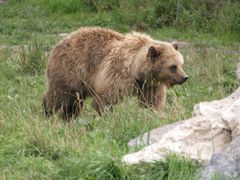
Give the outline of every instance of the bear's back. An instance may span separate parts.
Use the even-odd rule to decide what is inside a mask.
[[[66,54],[67,58],[67,61],[72,61],[70,64],[75,63],[80,64],[82,63],[87,64],[92,68],[94,69],[97,65],[101,63],[104,58],[111,50],[112,46],[111,47],[112,42],[117,41],[122,41],[125,37],[125,36],[117,32],[110,30],[102,28],[92,27],[84,27],[86,28],[81,28],[78,30],[70,34],[65,38],[56,46],[55,50],[57,54],[62,53]],[[68,62],[66,63],[68,64],[70,63]]]
[[[105,56],[109,54],[112,48],[112,43],[118,41],[124,40],[125,36],[117,32],[110,30],[102,28],[92,27],[88,27],[84,28],[81,28],[74,32],[70,34],[57,44],[53,50],[51,54],[48,62],[48,66],[46,70],[46,75],[48,79],[52,77],[55,79],[56,76],[62,84],[64,81],[68,83],[71,81],[76,83],[78,81],[75,79],[81,79],[88,82],[94,74],[99,71],[100,65],[104,63]],[[70,85],[74,87],[78,85]]]

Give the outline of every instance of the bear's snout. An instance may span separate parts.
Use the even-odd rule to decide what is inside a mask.
[[[186,82],[188,80],[189,76],[185,76],[182,81],[182,83]]]
[[[178,84],[180,84],[180,85],[186,82],[189,77],[190,76],[184,76],[184,78],[183,76],[179,82],[178,80]]]
[[[183,76],[183,77],[175,79],[172,79],[172,82],[168,83],[172,86],[175,85],[180,85],[184,83],[188,80],[189,76]]]

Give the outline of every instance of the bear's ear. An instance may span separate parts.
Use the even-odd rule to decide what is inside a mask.
[[[150,46],[148,50],[148,55],[146,56],[150,57],[150,58],[154,63],[156,60],[156,59],[159,55],[159,53],[157,49],[155,48],[157,47],[151,46]]]
[[[172,42],[172,45],[176,51],[177,50],[179,49],[178,44],[177,42]]]

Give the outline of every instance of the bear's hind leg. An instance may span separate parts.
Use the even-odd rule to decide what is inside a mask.
[[[75,93],[75,96],[74,94],[66,95],[66,96],[62,102],[62,105],[60,110],[59,111],[60,116],[64,119],[68,120],[77,118],[79,116],[80,112],[83,107],[86,96],[81,95],[80,97],[79,93]]]
[[[56,88],[53,92],[49,90],[45,93],[43,100],[43,105],[46,118],[47,117],[51,116],[54,112],[58,113],[60,116],[61,117],[66,120],[75,118],[79,115],[80,111],[80,109],[82,109],[86,96],[82,94],[80,96],[80,94],[73,91],[68,91],[57,89]]]
[[[43,108],[45,117],[51,117],[49,116],[53,115],[53,109],[48,106],[48,104],[46,96],[44,96],[43,99]]]

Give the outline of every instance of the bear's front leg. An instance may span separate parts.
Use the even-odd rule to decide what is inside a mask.
[[[159,111],[163,110],[165,105],[166,99],[166,94],[167,88],[165,84],[161,83],[157,88],[156,86],[156,90],[154,92],[153,97],[154,95],[154,100],[152,105],[155,110]]]
[[[145,107],[149,107],[154,109],[155,110],[159,111],[163,109],[165,105],[166,97],[166,90],[167,88],[165,84],[162,83],[155,87],[142,86],[139,93],[139,98],[141,105],[143,105]]]
[[[117,103],[117,98],[115,96],[101,95],[103,96],[97,95],[95,95],[95,97],[93,99],[92,105],[96,112],[97,112],[101,117],[102,113],[111,112],[113,111],[113,107],[112,106]]]

